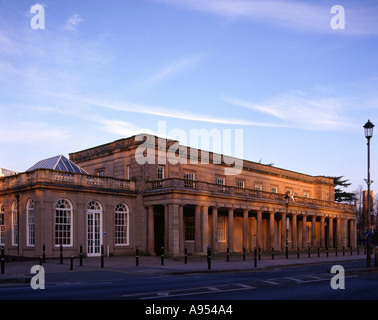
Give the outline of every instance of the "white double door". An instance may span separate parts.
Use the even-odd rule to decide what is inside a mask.
[[[103,235],[102,228],[102,212],[94,210],[88,210],[87,213],[87,256],[101,256],[101,245],[103,244],[103,240],[102,235]]]

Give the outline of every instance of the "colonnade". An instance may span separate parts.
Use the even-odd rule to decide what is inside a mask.
[[[197,205],[193,204],[165,204],[147,206],[147,251],[151,253],[158,252],[158,248],[164,246],[166,252],[176,255],[183,254],[185,246],[193,253],[205,253],[208,246],[212,247],[213,252],[224,252],[228,247],[231,252],[240,251],[244,248],[248,251],[252,251],[254,247],[261,248],[266,251],[272,248],[276,250],[283,250],[287,244],[292,249],[314,247],[356,247],[356,217],[342,212],[308,211],[290,210],[283,208],[260,210],[245,208]]]

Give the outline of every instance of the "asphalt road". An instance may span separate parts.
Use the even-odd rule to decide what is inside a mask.
[[[279,267],[272,270],[266,270],[246,272],[193,273],[176,275],[168,274],[144,274],[104,269],[82,272],[58,272],[45,275],[45,289],[32,289],[30,284],[0,284],[0,300],[9,300],[119,300],[143,301],[148,304],[156,301],[179,300],[197,301],[209,300],[213,301],[262,300],[319,300],[378,300],[378,272],[361,272],[366,262],[362,261],[344,262],[345,272],[345,289],[334,290],[331,286],[331,279],[336,275],[328,273],[334,263],[285,267]]]

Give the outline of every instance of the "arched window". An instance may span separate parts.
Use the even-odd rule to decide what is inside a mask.
[[[61,199],[57,201],[55,208],[55,245],[58,246],[62,245],[65,246],[72,246],[72,205],[67,199]]]
[[[12,226],[12,245],[14,246],[18,246],[18,206],[16,201],[13,201],[11,207]]]
[[[27,246],[34,246],[35,244],[35,215],[34,202],[31,198],[27,203]]]
[[[5,245],[5,214],[4,207],[2,203],[0,203],[0,245]]]
[[[122,203],[116,205],[115,212],[115,245],[129,245],[129,210],[127,205]]]

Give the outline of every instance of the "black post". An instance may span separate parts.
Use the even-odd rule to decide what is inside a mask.
[[[73,270],[73,255],[71,255],[70,258],[70,270]]]
[[[5,260],[4,251],[4,247],[1,247],[1,274],[4,274],[5,272]]]
[[[272,256],[272,260],[274,260],[274,250],[273,246],[271,250]]]
[[[343,256],[345,256],[345,246],[343,246]]]
[[[45,263],[46,259],[45,254],[45,243],[43,243],[42,254],[43,263]]]
[[[84,245],[80,244],[80,252],[79,254],[80,266],[83,266],[83,246]]]
[[[140,248],[136,247],[136,265],[138,268],[139,264],[139,249]]]
[[[228,263],[229,261],[229,247],[227,247],[227,258],[226,259]]]
[[[187,246],[185,246],[184,249],[184,263],[187,264]]]
[[[320,247],[318,245],[318,258],[320,258]]]
[[[63,246],[61,243],[60,248],[60,264],[63,264]]]
[[[161,265],[164,265],[164,246],[161,246]]]
[[[337,258],[338,254],[338,249],[336,245],[335,250],[335,255]]]
[[[287,260],[288,258],[288,246],[286,243],[285,250],[285,256]]]
[[[328,257],[328,246],[326,246],[326,257]]]
[[[254,266],[256,269],[257,265],[257,249],[255,246],[254,251]]]
[[[101,268],[104,268],[104,246],[102,243],[101,248]]]
[[[350,254],[352,257],[353,253],[353,249],[351,245],[350,250]]]
[[[245,261],[246,257],[246,249],[247,248],[243,247],[243,261]]]
[[[43,258],[41,255],[39,258],[39,265],[42,266],[43,264]]]
[[[309,245],[308,250],[308,258],[310,258],[311,252],[311,250],[310,252],[311,248]]]
[[[299,260],[300,254],[300,249],[298,245],[297,250],[297,257]]]
[[[258,259],[260,262],[261,258],[261,249],[259,246],[258,251]]]
[[[211,248],[209,245],[207,248],[207,256],[208,270],[212,269],[211,268]]]
[[[357,245],[357,255],[359,255],[359,245]]]

